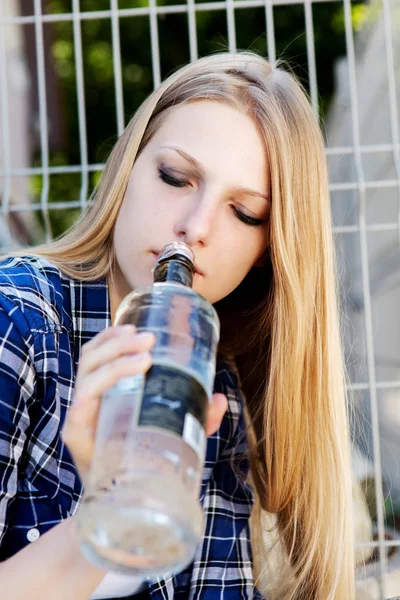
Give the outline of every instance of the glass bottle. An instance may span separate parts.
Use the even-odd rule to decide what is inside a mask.
[[[154,578],[181,571],[192,559],[203,532],[203,517],[199,496],[206,443],[205,424],[207,405],[212,395],[219,330],[218,316],[212,305],[192,289],[194,270],[194,254],[186,244],[175,242],[166,246],[159,256],[153,274],[153,286],[129,293],[117,310],[115,325],[134,324],[138,331],[152,331],[157,339],[152,351],[153,363],[147,374],[122,379],[104,395],[100,411],[93,460],[84,496],[78,514],[78,521],[82,551],[89,560],[101,568],[144,578]]]

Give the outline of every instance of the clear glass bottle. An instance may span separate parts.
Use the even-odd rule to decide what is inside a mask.
[[[116,324],[134,323],[139,331],[152,331],[156,337],[152,366],[147,374],[122,379],[104,395],[100,412],[93,460],[83,500],[78,513],[78,521],[82,551],[89,560],[101,568],[145,578],[153,578],[180,571],[190,563],[203,532],[203,514],[198,500],[205,452],[206,438],[204,429],[207,405],[212,393],[215,373],[216,351],[219,338],[219,319],[213,306],[191,288],[194,274],[194,254],[187,245],[174,242],[165,247],[158,258],[154,271],[154,284],[149,288],[132,292],[122,302],[116,314]]]

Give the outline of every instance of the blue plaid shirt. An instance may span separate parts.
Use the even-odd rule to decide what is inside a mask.
[[[10,258],[0,264],[0,560],[5,560],[57,524],[76,512],[82,496],[81,482],[71,457],[60,436],[65,416],[72,399],[75,375],[82,345],[110,324],[108,290],[106,281],[84,282],[68,278],[49,262],[32,257]],[[226,393],[229,400],[229,407],[218,432],[208,439],[201,494],[205,515],[205,533],[192,565],[177,576],[150,583],[149,590],[152,600],[194,599],[198,600],[262,598],[254,587],[249,532],[249,517],[253,501],[251,491],[236,471],[247,474],[248,464],[245,458],[243,404],[235,376],[229,366],[219,361],[214,391]]]

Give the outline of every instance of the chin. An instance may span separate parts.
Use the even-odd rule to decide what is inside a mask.
[[[194,291],[201,295],[204,298],[210,302],[212,302],[206,289],[204,289],[204,285],[202,285],[202,276],[200,276],[196,281],[196,275],[193,282],[193,287]]]
[[[153,276],[151,272],[150,274],[146,275],[144,275],[141,279],[140,277],[140,282],[137,283],[139,284],[132,289],[144,288],[152,285],[153,283]]]

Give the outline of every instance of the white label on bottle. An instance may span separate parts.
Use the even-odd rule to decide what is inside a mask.
[[[186,413],[183,432],[183,439],[197,454],[202,461],[204,459],[206,440],[206,436],[203,428],[198,420],[190,413]]]

